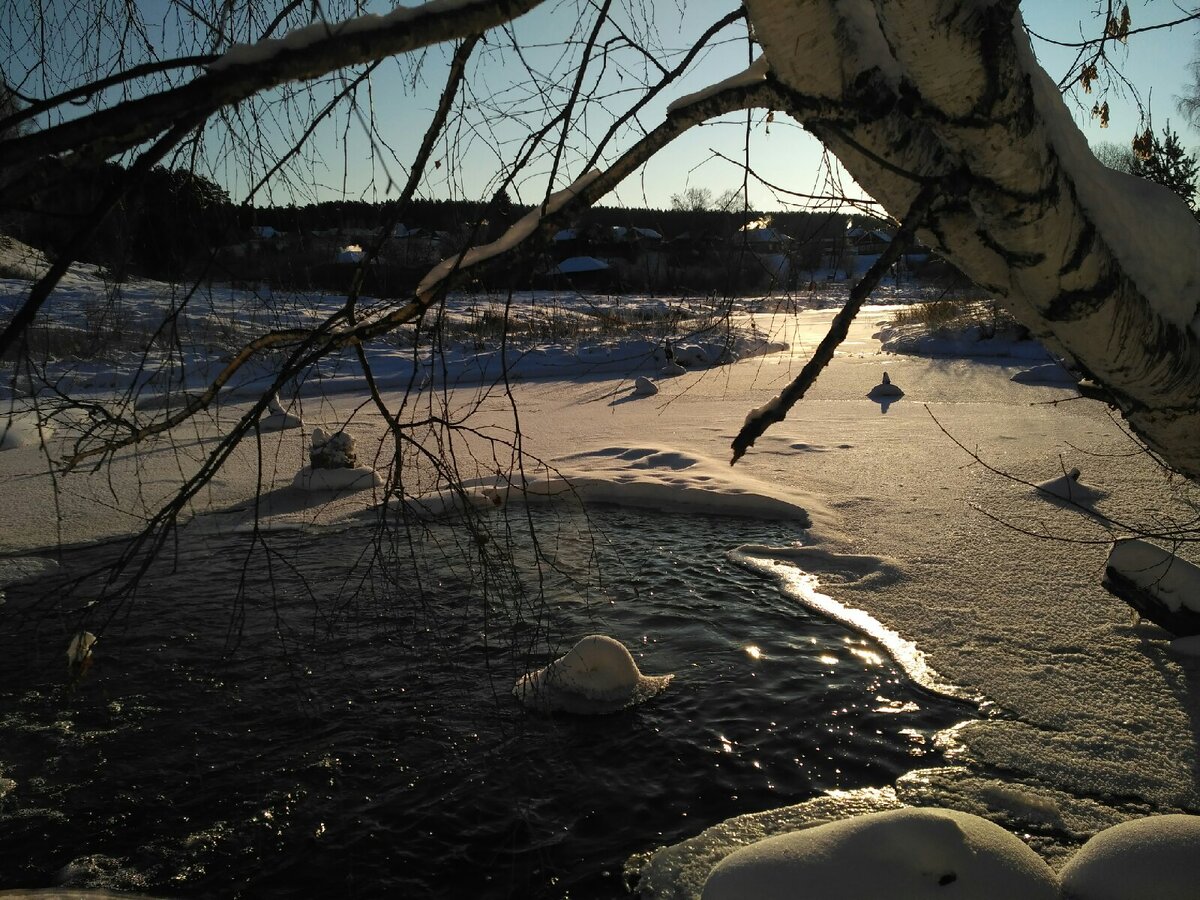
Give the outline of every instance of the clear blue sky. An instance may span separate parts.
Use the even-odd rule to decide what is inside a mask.
[[[496,189],[496,173],[512,162],[523,136],[546,120],[541,108],[562,102],[574,70],[569,48],[584,39],[591,20],[581,20],[574,0],[552,0],[512,25],[512,36],[526,48],[522,62],[511,49],[511,37],[492,33],[487,46],[476,53],[466,116],[438,152],[438,165],[422,189],[423,196],[486,198]],[[668,207],[671,196],[694,184],[717,193],[741,186],[747,139],[752,168],[767,181],[799,192],[823,191],[822,147],[783,115],[768,125],[757,112],[748,139],[745,114],[693,130],[668,148],[623,185],[611,202],[634,206]],[[409,58],[388,62],[372,93],[378,139],[392,148],[373,153],[358,113],[343,115],[314,138],[324,162],[315,167],[320,199],[351,198],[385,199],[387,178],[402,179],[436,102],[449,51],[435,47],[419,61]],[[1175,112],[1175,99],[1189,79],[1187,68],[1195,53],[1196,29],[1191,24],[1135,36],[1112,57],[1149,106],[1157,130],[1169,119],[1188,147],[1200,146],[1200,138]],[[615,40],[597,88],[604,98],[580,110],[558,171],[577,176],[596,136],[637,97],[641,80],[654,77],[653,65],[620,45],[616,29],[608,28],[602,37]],[[682,10],[675,4],[635,4],[635,14],[619,23],[629,36],[652,48],[654,59],[669,67],[704,28],[735,7],[731,0],[690,0]],[[740,71],[748,62],[745,30],[734,25],[721,34],[726,39],[694,64],[690,72],[640,115],[646,129],[660,122],[668,101]],[[1022,4],[1027,23],[1036,32],[1067,43],[1099,34],[1095,0],[1041,1]],[[1103,130],[1088,112],[1098,96],[1077,90],[1067,97],[1089,141],[1127,145],[1143,123],[1129,90],[1115,83],[1107,93],[1112,125]],[[541,198],[554,159],[543,153],[510,192],[526,203]],[[1131,3],[1134,28],[1182,17],[1178,8],[1167,0]],[[1077,52],[1034,40],[1035,51],[1056,81],[1068,70]],[[751,179],[750,203],[760,209],[783,209],[787,200]],[[232,156],[219,174],[239,196],[237,160]],[[491,98],[525,111],[523,123],[491,107]],[[276,203],[292,200],[286,192],[274,191],[270,198]],[[636,137],[628,129],[616,146],[625,147]],[[538,73],[538,91],[531,91],[529,70]],[[656,19],[648,26],[638,18],[647,12]]]

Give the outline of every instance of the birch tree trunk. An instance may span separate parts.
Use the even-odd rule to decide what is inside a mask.
[[[978,283],[994,293],[1033,334],[1077,371],[1105,387],[1132,427],[1167,464],[1191,478],[1200,478],[1200,227],[1186,207],[1169,189],[1106,168],[1096,161],[1055,86],[1033,56],[1015,0],[745,0],[756,35],[796,118],[835,152],[860,185],[896,215],[903,215],[924,183],[939,178],[945,189],[918,235]],[[814,100],[840,108],[836,115],[811,116]]]

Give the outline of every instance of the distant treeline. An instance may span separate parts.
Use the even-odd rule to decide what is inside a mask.
[[[446,233],[454,243],[477,243],[495,238],[532,207],[517,206],[502,192],[486,203],[457,200],[415,200],[401,213],[393,200],[377,203],[344,200],[269,208],[233,205],[226,191],[210,179],[186,170],[157,167],[146,174],[111,211],[85,247],[79,258],[105,266],[118,279],[134,274],[166,279],[221,275],[211,270],[217,249],[247,241],[254,225],[297,236],[334,232],[359,233],[392,224]],[[693,240],[726,241],[746,225],[769,216],[771,226],[793,238],[793,263],[806,268],[818,268],[824,240],[845,233],[849,217],[840,213],[776,212],[745,210],[620,208],[601,206],[587,210],[578,221],[564,224],[594,233],[616,226],[655,230],[667,241],[686,235]],[[25,209],[0,222],[0,229],[53,255],[64,250],[80,226],[88,220],[106,192],[128,173],[111,163],[84,183],[72,179],[41,193]]]
[[[534,207],[514,204],[503,193],[489,203],[454,200],[414,200],[403,214],[397,214],[395,202],[331,201],[302,206],[238,209],[240,220],[245,226],[269,226],[280,232],[309,233],[314,231],[372,229],[396,222],[410,228],[419,227],[452,233],[469,233],[482,221],[486,237],[494,237]],[[736,209],[728,211],[714,210],[627,208],[598,206],[588,209],[572,227],[587,228],[629,227],[654,229],[668,240],[684,235],[727,239],[748,224],[769,219],[771,226],[794,238],[798,247],[812,247],[813,257],[819,257],[822,239],[843,235],[851,218],[857,224],[873,227],[884,224],[882,220],[836,212],[765,211]]]

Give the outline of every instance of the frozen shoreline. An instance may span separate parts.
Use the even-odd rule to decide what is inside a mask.
[[[1095,521],[981,469],[941,432],[958,435],[991,463],[1034,484],[1057,474],[1066,459],[1107,495],[1097,507],[1120,522],[1188,515],[1179,495],[1122,437],[1098,403],[1031,406],[1073,395],[1065,386],[1011,381],[1029,362],[1004,357],[983,361],[881,356],[873,332],[883,310],[866,309],[840,354],[805,401],[731,472],[727,465],[729,440],[747,411],[772,396],[798,369],[832,313],[821,309],[767,322],[791,350],[661,380],[659,395],[623,401],[632,383],[614,375],[531,380],[511,385],[526,450],[620,501],[655,483],[653,504],[671,495],[682,509],[712,499],[703,493],[719,474],[732,512],[780,515],[781,504],[808,512],[812,546],[831,556],[812,565],[823,591],[847,606],[862,609],[920,649],[941,677],[995,702],[1001,715],[968,723],[952,734],[954,767],[914,775],[874,792],[827,797],[718,828],[699,851],[691,841],[641,861],[646,897],[690,897],[699,869],[765,828],[894,804],[943,805],[980,814],[1016,831],[1055,866],[1093,831],[1123,820],[1157,812],[1200,812],[1198,751],[1200,670],[1171,654],[1160,628],[1130,625],[1129,609],[1099,587],[1109,536]],[[6,554],[117,536],[134,529],[244,408],[235,401],[191,428],[183,440],[119,455],[112,476],[73,473],[61,485],[57,504],[36,439],[0,454],[0,533]],[[288,488],[306,453],[305,429],[261,435],[261,446],[243,446],[193,506],[196,527],[236,531],[259,519],[277,528],[330,524],[361,515],[380,495],[373,491],[316,500]],[[300,410],[307,425],[331,427],[347,421],[368,458],[386,437],[385,424],[350,392],[303,397]],[[444,392],[451,405],[469,403],[498,433],[512,424],[508,394],[471,387]],[[838,554],[896,561],[889,578],[860,578],[835,562]],[[865,396],[885,367],[906,397],[885,409]],[[59,453],[79,423],[56,423],[48,445]],[[250,503],[258,484],[262,460],[262,505]],[[1029,537],[1015,528],[1080,542]]]

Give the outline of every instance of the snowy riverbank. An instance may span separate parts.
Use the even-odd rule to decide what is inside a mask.
[[[1099,586],[1110,538],[1130,524],[1190,520],[1193,490],[1167,480],[1122,434],[1099,403],[1073,398],[1070,387],[1012,381],[1029,360],[885,357],[873,335],[887,310],[867,308],[840,354],[800,406],[730,471],[727,447],[747,411],[771,398],[799,369],[833,312],[824,309],[773,318],[763,307],[738,311],[747,328],[789,349],[660,379],[658,395],[633,398],[631,381],[612,371],[578,368],[503,386],[485,379],[420,393],[430,410],[471,412],[479,432],[458,435],[464,478],[497,479],[485,438],[512,435],[518,410],[523,450],[585,486],[585,496],[774,517],[800,509],[813,521],[803,570],[843,606],[864,610],[917,649],[939,677],[989,701],[978,718],[944,736],[954,765],[845,795],[833,795],[719,826],[688,842],[638,859],[633,866],[647,897],[693,897],[714,862],[750,839],[808,822],[901,804],[945,806],[986,816],[1021,837],[1056,868],[1092,833],[1116,822],[1156,813],[1199,811],[1200,668],[1172,654],[1160,628],[1131,624],[1130,611]],[[119,454],[108,472],[76,471],[53,485],[37,439],[0,454],[0,533],[7,553],[108,537],[138,528],[246,407],[235,397],[175,440]],[[390,456],[387,425],[353,392],[328,385],[291,403],[308,427],[262,435],[236,450],[221,473],[190,505],[197,526],[237,531],[255,523],[306,527],[359,515],[383,498],[378,489],[337,497],[306,495],[289,487],[306,454],[308,429],[344,427],[358,438],[360,457],[385,472]],[[952,435],[994,467],[1033,484],[1080,465],[1087,483],[1105,494],[1095,507],[1121,526],[1104,526],[980,465],[948,437]],[[77,412],[52,422],[51,457],[60,456],[88,423]],[[905,397],[885,405],[865,396],[886,368]],[[388,387],[384,398],[398,404],[401,394]]]

